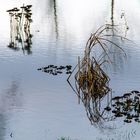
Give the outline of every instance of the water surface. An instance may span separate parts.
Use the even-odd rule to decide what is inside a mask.
[[[125,124],[121,121],[117,120],[103,124],[103,128],[97,125],[96,127],[91,125],[86,115],[85,109],[83,105],[78,103],[77,97],[69,85],[66,81],[67,75],[64,74],[56,76],[49,75],[36,70],[40,67],[46,66],[50,64],[58,65],[65,65],[69,64],[74,67],[77,63],[77,57],[83,55],[85,44],[91,33],[96,31],[97,28],[106,23],[111,23],[111,0],[104,1],[100,0],[66,0],[44,0],[40,1],[36,0],[23,0],[22,2],[14,0],[12,1],[6,0],[0,4],[0,15],[1,19],[0,26],[0,102],[0,140],[23,140],[27,139],[34,140],[56,140],[62,136],[69,137],[72,139],[85,140],[94,140],[99,139],[108,140],[112,138],[121,140],[128,139],[137,140],[140,136],[139,127],[138,123]],[[126,17],[129,28],[126,36],[135,42],[124,42],[123,47],[127,54],[127,58],[123,62],[119,54],[115,59],[117,62],[106,71],[111,78],[110,85],[113,91],[113,96],[116,96],[132,90],[140,90],[139,84],[140,78],[140,48],[139,36],[140,32],[139,24],[140,20],[140,2],[137,0],[130,1],[126,0],[119,0],[114,3],[113,23],[117,24],[121,24],[124,22],[120,17],[122,12],[125,12]],[[19,7],[23,4],[32,4],[33,22],[31,25],[31,32],[33,35],[32,42],[33,42],[31,50],[32,54],[23,53],[22,48],[18,51],[14,51],[8,48],[7,46],[10,40],[10,20],[7,10],[16,6]]]

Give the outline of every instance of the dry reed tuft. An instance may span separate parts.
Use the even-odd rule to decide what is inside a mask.
[[[80,63],[79,61],[78,66],[79,67],[78,71],[75,76],[76,82],[76,88],[78,92],[78,93],[80,97],[80,90],[81,90],[83,94],[82,98],[83,96],[82,100],[85,100],[89,98],[87,97],[91,97],[94,101],[95,100],[100,97],[101,98],[109,92],[110,90],[108,86],[109,80],[110,80],[106,73],[102,70],[101,65],[96,61],[94,57],[92,58],[94,59],[88,59],[88,62],[84,60]]]
[[[115,42],[111,41],[110,37],[121,38],[119,39],[123,38],[125,39],[127,38],[117,35],[115,35],[114,32],[118,30],[115,27],[115,25],[108,24],[101,26],[95,33],[91,34],[91,35],[87,42],[84,53],[84,57],[80,60],[80,57],[78,57],[78,63],[74,69],[72,73],[68,78],[68,81],[70,85],[75,92],[78,96],[79,102],[80,104],[80,100],[82,101],[85,107],[87,114],[88,117],[91,123],[92,124],[99,123],[103,120],[109,120],[109,118],[104,115],[107,110],[107,113],[110,109],[109,106],[110,102],[111,104],[110,95],[112,96],[111,89],[109,85],[110,78],[109,77],[102,68],[102,65],[107,62],[108,63],[112,62],[111,58],[109,55],[109,47],[110,45],[116,47],[121,50],[124,54],[124,56],[126,56],[125,51],[118,45]],[[98,60],[95,56],[91,56],[92,52],[95,51],[94,47],[100,47],[104,54],[103,56],[98,58]],[[73,88],[69,81],[69,79],[73,73],[77,68],[77,71],[75,75],[75,88]],[[107,99],[107,106],[106,110],[105,108],[101,109],[101,103],[106,95]],[[108,59],[103,59],[106,55]],[[109,33],[107,32],[112,33],[114,34],[108,34]]]
[[[81,100],[83,103],[85,107],[87,114],[88,117],[91,123],[91,124],[100,122],[103,118],[103,111],[100,110],[101,106],[101,101],[111,90],[109,87],[109,80],[110,80],[106,73],[105,73],[101,67],[102,64],[99,64],[93,56],[91,61],[90,57],[88,60],[83,59],[81,62],[79,57],[78,64],[78,71],[75,75],[76,87],[76,91],[79,98],[79,102]]]

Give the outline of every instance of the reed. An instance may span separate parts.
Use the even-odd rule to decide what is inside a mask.
[[[70,77],[76,69],[75,78],[75,87],[74,89],[70,83],[70,85],[75,92],[78,96],[79,102],[82,101],[85,107],[87,114],[88,117],[91,123],[92,124],[99,123],[103,120],[109,120],[110,118],[104,116],[105,112],[109,111],[110,109],[109,104],[111,103],[112,91],[110,87],[109,88],[109,83],[110,79],[106,72],[103,70],[102,66],[111,64],[113,60],[111,59],[109,51],[111,45],[112,46],[122,51],[125,57],[127,55],[126,54],[122,47],[121,47],[110,39],[110,37],[118,38],[123,39],[121,38],[128,39],[114,33],[117,32],[117,26],[109,24],[106,24],[97,29],[97,31],[90,36],[86,44],[84,52],[84,57],[82,58],[78,57],[78,63],[67,80],[69,81]],[[95,48],[99,48],[100,47],[102,51],[100,56],[98,57],[94,56],[92,52],[94,52]],[[102,100],[107,96],[107,107],[103,109],[101,109]],[[113,34],[111,34],[112,32],[113,30]],[[107,57],[106,58],[106,59],[103,58]]]

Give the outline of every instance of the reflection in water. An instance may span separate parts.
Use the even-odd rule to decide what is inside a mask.
[[[112,0],[111,5],[111,23],[113,27],[114,25],[114,0]]]
[[[32,15],[31,10],[32,5],[30,5],[24,6],[24,4],[21,8],[21,9],[16,8],[16,7],[12,9],[6,11],[9,13],[10,17],[10,45],[9,43],[8,47],[16,51],[20,50],[20,46],[19,48],[20,45],[24,54],[26,50],[27,54],[31,54],[33,52],[31,51],[32,39],[31,41],[32,36],[30,32],[30,23],[32,22],[31,15]]]
[[[55,0],[49,0],[48,2],[49,8],[48,6],[49,10],[48,9],[49,15],[50,13],[52,17],[53,16],[54,23],[55,37],[57,40],[59,37],[59,33],[58,20],[58,12],[57,7],[58,9],[57,5],[57,1]]]
[[[9,109],[9,108],[21,106],[21,93],[19,91],[19,83],[16,81],[12,81],[10,88],[7,89],[3,95],[2,98],[3,105],[5,109]]]
[[[8,123],[9,111],[15,108],[16,107],[22,106],[21,105],[21,94],[19,92],[19,83],[16,81],[12,81],[12,82],[9,88],[1,94],[0,99],[0,140],[4,140],[6,135],[6,130]],[[8,135],[8,137],[12,137],[12,133],[10,132]]]
[[[0,113],[0,140],[5,140],[6,128],[6,117],[4,113]]]
[[[41,38],[37,38],[37,42],[42,43],[42,45],[37,46],[38,44],[36,46],[36,52],[41,55],[38,55],[34,54],[33,57],[30,57],[29,62],[24,62],[24,57],[22,67],[27,66],[29,71],[25,78],[26,71],[23,68],[21,72],[21,76],[24,76],[26,82],[28,79],[32,79],[28,86],[26,83],[25,88],[26,89],[24,94],[33,93],[26,97],[25,108],[26,110],[21,113],[19,117],[24,120],[22,122],[24,125],[32,120],[32,124],[37,124],[30,127],[32,128],[29,133],[33,134],[32,131],[34,131],[34,133],[43,131],[47,129],[54,132],[53,134],[55,138],[57,134],[58,136],[59,130],[58,130],[60,127],[60,132],[62,132],[61,128],[68,130],[63,132],[67,134],[69,130],[70,134],[76,135],[77,131],[73,134],[72,127],[72,123],[77,123],[77,130],[79,129],[82,130],[82,125],[78,125],[81,123],[86,125],[83,125],[83,135],[87,135],[85,137],[90,134],[88,131],[91,130],[94,136],[95,134],[96,136],[96,131],[93,127],[93,130],[89,129],[90,125],[89,127],[87,123],[83,118],[83,122],[79,122],[80,118],[82,118],[83,114],[81,114],[82,111],[78,109],[78,110],[74,108],[75,104],[73,106],[73,102],[69,102],[68,106],[71,106],[72,110],[69,111],[74,115],[70,115],[71,121],[69,121],[66,113],[64,112],[70,108],[66,108],[64,111],[62,107],[61,113],[56,115],[57,112],[59,112],[58,108],[52,105],[56,105],[58,100],[54,100],[53,95],[58,95],[58,93],[62,93],[62,97],[65,91],[65,87],[63,91],[59,88],[54,88],[53,83],[54,82],[59,82],[57,81],[51,81],[52,76],[49,80],[48,78],[42,80],[41,76],[36,74],[32,71],[32,67],[30,67],[31,63],[36,67],[42,62],[49,63],[47,62],[54,63],[51,61],[57,61],[58,63],[62,60],[65,64],[65,61],[61,59],[65,58],[69,54],[70,61],[72,61],[72,63],[75,63],[74,59],[79,52],[81,52],[81,47],[79,50],[78,47],[80,43],[81,45],[80,41],[85,39],[85,35],[78,43],[78,39],[76,44],[71,44],[71,45],[67,43],[72,48],[62,48],[61,45],[56,53],[55,50],[57,46],[55,46],[55,43],[53,47],[52,47],[52,41],[47,41],[51,43],[46,44],[45,36],[46,34],[42,32],[42,36],[38,36]],[[103,117],[104,118],[106,119],[105,114],[110,108],[108,106],[105,110],[104,108],[106,104],[106,100],[109,99],[107,94],[101,98],[97,98],[97,99],[92,101],[92,99],[86,99],[89,101],[91,101],[91,106],[87,105],[86,104],[86,100],[81,104],[84,104],[87,112],[89,108],[90,115],[88,112],[89,120],[90,118],[95,121],[97,120],[99,124],[100,120],[104,121]],[[18,126],[23,126],[21,131],[18,135],[22,134],[20,138],[22,139],[26,139],[24,135],[26,133],[25,128],[26,130],[26,126],[22,125],[16,125],[15,124],[14,129],[18,129],[20,127]],[[39,82],[37,84],[32,84],[30,83],[34,82],[35,78],[33,78],[36,75],[37,79]],[[117,75],[115,76],[119,79],[115,84],[117,85],[117,82],[121,82],[121,78],[122,75]],[[32,86],[30,85],[36,85],[39,83],[40,87],[38,91],[38,86],[35,87],[35,90],[32,90]],[[63,126],[59,125],[55,120],[60,120],[60,117]],[[117,88],[120,87],[120,90],[123,90],[123,88],[127,88],[129,87],[118,86],[113,85]],[[17,113],[15,110],[15,117],[13,121],[12,119],[12,123],[14,123],[18,116],[17,117]],[[14,57],[13,60],[18,63],[19,58],[21,57]],[[68,101],[64,99],[66,99],[70,100],[69,95],[68,97],[64,97],[60,98],[66,101]],[[42,99],[46,100],[47,99],[48,99],[48,103],[46,106],[46,101],[42,102]],[[95,14],[91,20],[93,20],[94,16],[100,15],[99,14],[97,10],[97,14]],[[77,23],[82,30],[83,26],[81,27],[79,22],[77,20]],[[54,56],[55,52],[58,57],[54,60]],[[8,65],[10,64],[8,60],[9,59],[7,56],[6,60]],[[11,72],[12,76],[16,75],[16,72]],[[50,105],[51,109],[46,109],[47,105]],[[84,18],[89,22],[90,22],[90,18]],[[52,50],[52,54],[48,55],[45,55],[50,53],[50,49]],[[127,82],[128,76],[125,81],[122,81],[122,83]],[[85,11],[85,15],[91,14]],[[74,41],[70,38],[70,42],[75,42],[75,39]],[[119,58],[119,52],[116,61],[117,62]],[[60,105],[64,106],[65,102],[61,102],[62,104]],[[38,94],[37,91],[42,92],[42,94]],[[42,139],[44,139],[41,135],[40,133],[39,136]],[[36,125],[39,124],[37,128],[37,129],[33,126],[37,126]],[[3,65],[6,70],[8,68],[4,65]],[[135,81],[135,77],[132,81],[132,82],[136,82]],[[92,0],[93,4],[98,2],[93,1]],[[65,123],[63,125],[63,122],[67,122],[67,126]],[[6,79],[11,77],[11,76],[4,78]],[[48,87],[46,87],[46,83],[48,83]],[[30,102],[34,97],[34,99],[30,104]],[[45,26],[49,25],[46,22]],[[16,71],[20,70],[17,67]],[[102,5],[106,8],[108,6]],[[105,16],[103,11],[103,15],[105,18],[106,14]],[[61,4],[60,9],[62,8],[63,4],[62,6]],[[89,11],[88,7],[86,11]],[[35,15],[36,16],[38,12],[36,12]],[[64,57],[60,56],[64,54]],[[132,72],[128,72],[129,75]],[[44,94],[46,90],[47,94]],[[76,116],[75,117],[76,110],[77,112]],[[59,114],[65,114],[62,116]],[[48,124],[46,125],[40,125],[42,124]],[[83,9],[81,11],[78,9],[80,13]],[[51,115],[51,112],[55,112],[53,113]],[[72,9],[72,6],[69,8]],[[56,15],[59,17],[59,14]],[[57,117],[53,117],[51,116],[56,116]],[[43,25],[41,22],[41,26]],[[52,86],[54,89],[52,90]],[[36,92],[34,95],[34,91]],[[78,113],[78,117],[76,117],[77,115]],[[63,11],[66,13],[68,12]],[[75,5],[75,3],[72,4]],[[59,10],[58,7],[57,10]],[[136,81],[137,82],[139,78]],[[97,22],[100,24],[98,21]],[[80,34],[79,35],[81,38]],[[44,82],[45,84],[42,83]],[[91,113],[91,118],[90,116]],[[33,120],[31,119],[34,118]],[[53,130],[55,129],[56,131]],[[85,139],[87,138],[82,138]],[[91,139],[93,138],[88,138]]]
[[[127,33],[127,32],[129,29],[126,16],[124,11],[122,12],[120,18],[121,16],[121,20],[124,22],[122,24],[121,22],[119,26],[118,23],[114,22],[114,17],[115,19],[114,15],[115,9],[115,0],[112,0],[111,3],[111,19],[110,17],[111,21],[111,25],[115,27],[117,24],[118,27],[118,33],[119,31],[122,35],[122,36],[126,37]],[[113,31],[112,29],[112,33],[115,33]],[[120,19],[117,20],[120,21]],[[123,41],[123,38],[122,39]]]
[[[110,40],[119,46],[120,46],[124,49],[123,47],[126,41],[128,41],[126,37],[128,29],[126,18],[124,13],[122,13],[121,18],[126,23],[119,25],[116,24],[118,23],[114,21],[115,4],[115,0],[111,0],[111,18],[110,18],[111,20],[112,30],[108,30],[108,28],[106,31],[109,36],[110,34]],[[112,59],[112,64],[114,71],[117,71],[122,69],[123,68],[126,61],[126,54],[125,56],[123,52],[122,54],[122,50],[118,49],[118,47],[114,47],[114,44],[110,44],[110,48],[108,49],[108,53],[110,57],[111,61]],[[119,21],[121,20],[119,19],[118,19]],[[124,31],[125,33],[125,34],[123,33]],[[106,60],[106,57],[105,58]]]
[[[124,38],[120,36],[119,38],[119,36],[117,32],[115,30],[116,30],[118,29],[114,27],[114,29],[116,29],[107,33],[114,35],[112,36],[110,36],[110,40],[119,46],[121,46],[121,47],[125,52],[125,53],[121,50],[118,48],[113,46],[115,45],[111,44],[110,45],[108,50],[108,54],[112,62],[111,63],[111,67],[112,65],[113,69],[115,72],[119,70],[119,71],[123,69],[124,68],[127,56],[125,49],[122,47],[124,47],[123,43],[125,43],[124,41],[126,41],[126,39],[123,41],[122,40],[121,38]],[[105,61],[107,59],[106,56],[104,57]]]
[[[57,5],[56,0],[53,0],[54,13],[54,17],[55,27],[56,39],[58,39],[59,35],[58,26],[58,22],[57,9]]]
[[[129,140],[133,139],[136,135],[136,130],[132,129],[127,130],[129,129],[125,130],[116,130],[116,132],[112,135],[107,135],[107,138],[106,136],[95,139],[97,140]]]
[[[122,12],[121,17],[121,18],[124,22],[124,28],[122,23],[121,27],[122,25],[122,30],[124,30],[124,37],[128,36],[127,35],[127,33],[129,29],[126,17],[125,12]]]

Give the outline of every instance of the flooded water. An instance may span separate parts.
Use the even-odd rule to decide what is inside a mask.
[[[1,19],[0,26],[0,103],[0,140],[26,140],[56,140],[62,137],[70,138],[72,140],[134,140],[138,140],[140,136],[140,126],[138,122],[124,123],[122,119],[118,118],[113,121],[98,123],[92,125],[87,117],[85,109],[82,103],[78,105],[78,98],[69,85],[67,81],[68,76],[64,73],[60,75],[55,76],[36,70],[39,68],[47,66],[51,64],[58,66],[62,65],[63,66],[70,65],[74,68],[77,63],[78,56],[82,57],[83,56],[86,43],[91,34],[95,32],[100,26],[107,23],[121,25],[120,33],[133,41],[133,42],[128,41],[118,42],[126,52],[127,58],[124,59],[119,52],[113,58],[114,62],[106,71],[110,78],[111,79],[109,84],[113,92],[113,96],[118,96],[132,91],[133,90],[140,90],[140,43],[139,38],[140,30],[139,26],[140,18],[140,0],[135,0],[131,1],[125,0],[114,0],[113,6],[111,0],[102,1],[104,0],[48,0],[23,0],[22,2],[15,0],[4,0],[0,6],[0,15]],[[16,51],[7,47],[10,42],[10,19],[9,14],[5,11],[11,8],[23,6],[23,2],[26,5],[32,4],[32,17],[33,21],[31,24],[32,44],[30,48],[23,51],[21,46]],[[120,18],[122,13],[125,13],[125,19]],[[126,32],[124,24],[128,26],[129,30]]]

